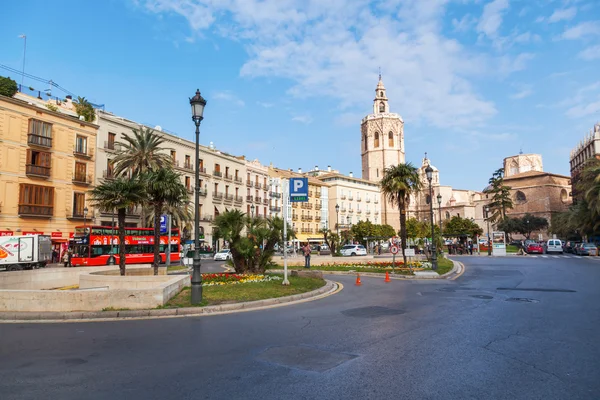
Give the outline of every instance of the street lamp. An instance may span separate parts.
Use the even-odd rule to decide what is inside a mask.
[[[254,216],[255,206],[254,204],[250,206],[251,210],[251,215],[253,219]]]
[[[437,253],[435,243],[434,233],[433,210],[433,198],[432,181],[432,177],[433,169],[429,164],[425,170],[428,182],[429,182],[430,212],[431,232],[431,236],[432,266],[432,270],[437,270]],[[441,197],[440,195],[438,202],[442,203],[441,202]]]
[[[89,211],[87,207],[84,207],[83,211],[84,221],[84,236],[86,232],[86,223],[88,211]]]
[[[488,249],[488,256],[491,256],[491,243],[490,232],[489,217],[490,207],[486,205],[484,209],[485,211],[485,217],[487,224],[487,231],[488,241],[487,245]]]
[[[195,138],[195,197],[194,208],[195,206],[194,231],[195,235],[194,242],[193,270],[192,274],[191,301],[192,305],[197,305],[201,303],[202,299],[202,278],[200,269],[201,265],[199,250],[200,245],[199,238],[200,225],[199,204],[200,193],[199,176],[199,146],[200,124],[203,119],[203,113],[207,102],[201,95],[198,88],[194,96],[189,100],[192,110],[192,119],[196,125]]]
[[[441,194],[438,194],[437,196],[438,208],[439,212],[440,228],[440,234],[442,234],[442,212],[441,208],[442,198]]]
[[[335,208],[336,212],[336,224],[337,234],[339,238],[339,211],[340,207],[339,204],[336,204]]]

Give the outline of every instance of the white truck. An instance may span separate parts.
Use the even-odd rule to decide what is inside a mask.
[[[47,235],[29,235],[27,236],[4,236],[0,237],[0,268],[4,268],[8,271],[14,271],[44,267],[51,261],[52,255],[52,248],[51,237]]]

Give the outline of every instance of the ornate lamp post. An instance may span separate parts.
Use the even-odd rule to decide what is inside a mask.
[[[442,212],[441,208],[442,198],[441,194],[438,194],[437,197],[438,208],[439,212],[440,228],[440,235],[442,231]]]
[[[254,216],[255,206],[254,204],[250,206],[251,210],[251,215],[252,219]]]
[[[488,241],[487,245],[488,249],[488,256],[491,256],[491,245],[490,230],[489,217],[490,207],[486,205],[484,209],[485,211],[485,217],[487,224],[487,231]]]
[[[194,306],[200,304],[202,300],[202,279],[200,270],[201,264],[199,250],[200,245],[199,238],[200,225],[199,204],[200,193],[199,178],[199,146],[200,124],[203,119],[203,112],[207,102],[201,95],[199,89],[197,89],[195,96],[189,99],[192,110],[192,119],[196,125],[195,138],[195,182],[194,223],[194,232],[195,236],[194,241],[193,271],[191,285],[191,302]]]
[[[431,230],[432,244],[431,242],[432,260],[432,269],[437,271],[437,253],[435,243],[434,233],[433,210],[433,199],[432,180],[432,176],[433,170],[429,164],[425,170],[428,182],[429,182],[430,214]],[[440,197],[440,203],[441,201],[441,195]]]
[[[335,208],[336,212],[336,224],[337,234],[339,238],[339,211],[340,207],[339,204],[336,204]]]
[[[83,211],[84,221],[84,236],[86,233],[86,224],[88,211],[89,211],[87,207],[84,207]]]

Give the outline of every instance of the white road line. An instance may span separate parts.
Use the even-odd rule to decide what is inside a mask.
[[[530,258],[536,258],[539,256],[535,255],[531,255]]]
[[[548,258],[548,256],[547,255],[543,255],[540,257],[544,258]]]
[[[559,256],[552,256],[552,258],[559,258]]]

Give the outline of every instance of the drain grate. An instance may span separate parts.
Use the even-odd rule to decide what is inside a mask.
[[[386,308],[388,307],[374,306],[370,306],[368,307],[364,307],[345,310],[341,312],[343,314],[347,316],[353,317],[364,318],[375,318],[379,317],[397,315],[404,314],[405,310]]]
[[[539,300],[535,299],[527,298],[509,298],[505,300],[511,302],[516,302],[533,303],[539,303]]]
[[[576,291],[575,290],[565,289],[542,288],[497,288],[497,290],[506,291],[523,291],[544,292],[554,292],[571,293],[575,293]]]
[[[348,354],[331,352],[303,346],[283,346],[281,347],[273,347],[266,350],[257,357],[259,360],[283,366],[285,367],[317,372],[323,372],[342,364],[357,357],[357,356]]]
[[[493,296],[483,295],[471,295],[469,296],[475,298],[479,299],[483,299],[488,300],[493,299]]]

